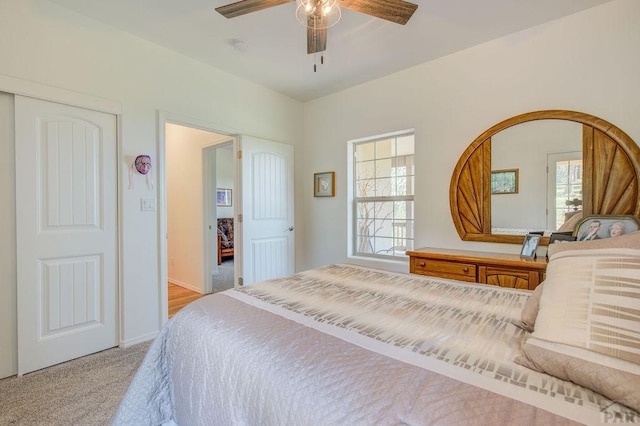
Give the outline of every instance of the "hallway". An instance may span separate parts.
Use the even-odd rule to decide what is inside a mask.
[[[168,314],[170,318],[187,305],[192,302],[206,295],[195,292],[174,284],[168,283]],[[234,258],[231,259],[225,259],[219,267],[219,273],[212,278],[213,293],[217,293],[234,287]]]
[[[173,316],[180,310],[190,303],[206,295],[207,294],[202,294],[187,289],[174,284],[168,283],[168,315],[170,319]]]

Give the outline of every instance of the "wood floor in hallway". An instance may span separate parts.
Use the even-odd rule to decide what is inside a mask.
[[[174,315],[185,306],[193,301],[205,296],[205,294],[201,294],[187,289],[174,284],[168,283],[168,314],[170,319]]]

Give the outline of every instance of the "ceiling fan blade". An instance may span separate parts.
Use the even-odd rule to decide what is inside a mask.
[[[231,18],[258,11],[278,5],[295,1],[296,0],[242,0],[237,2],[216,8],[215,10],[227,18]]]
[[[342,7],[396,23],[404,25],[408,22],[419,5],[401,0],[341,0],[339,4]]]
[[[327,29],[325,25],[323,25],[322,21],[325,17],[312,15],[308,17],[307,24],[307,53],[311,54],[325,51],[327,42]]]

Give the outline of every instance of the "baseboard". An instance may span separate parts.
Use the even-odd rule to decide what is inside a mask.
[[[149,333],[145,335],[139,336],[135,338],[131,339],[123,340],[120,341],[119,347],[124,349],[140,343],[143,343],[154,339],[158,335],[159,331]]]
[[[177,285],[186,289],[202,294],[204,294],[202,289],[198,287],[172,279],[173,278],[168,278],[168,282],[171,284]]]

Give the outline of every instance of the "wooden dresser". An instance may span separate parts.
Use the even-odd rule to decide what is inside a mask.
[[[461,250],[432,248],[423,248],[406,252],[410,257],[410,273],[453,279],[463,281],[495,285],[505,287],[532,290],[544,280],[547,264],[546,259],[527,260],[521,259],[519,255]]]

